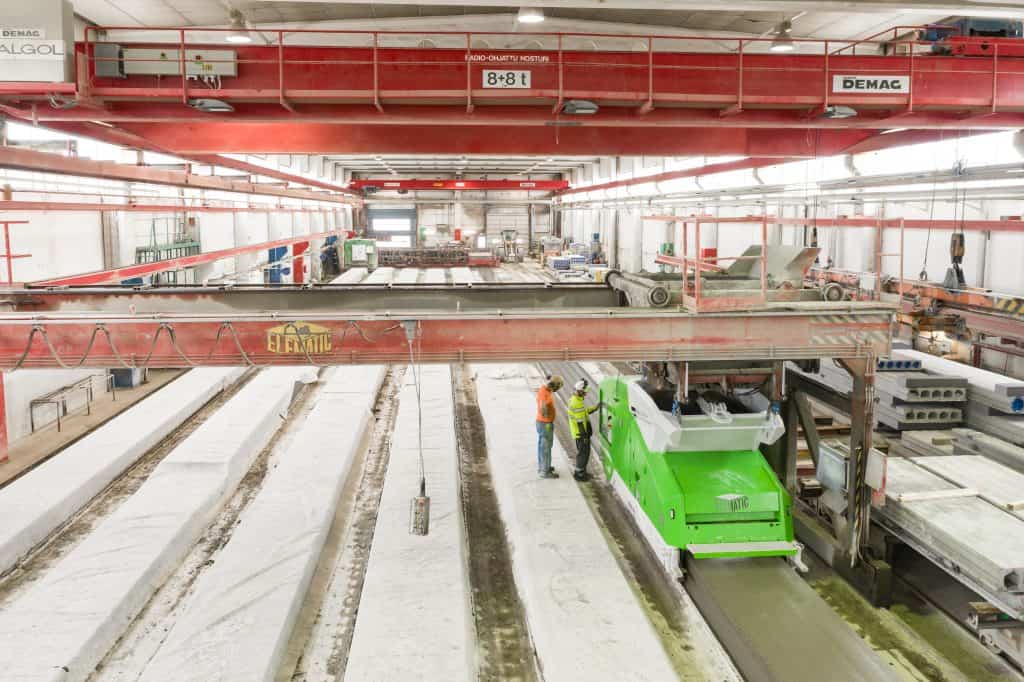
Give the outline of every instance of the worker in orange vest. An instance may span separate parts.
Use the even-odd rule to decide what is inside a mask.
[[[549,375],[537,393],[537,404],[536,427],[538,435],[538,451],[537,455],[538,473],[541,478],[557,478],[558,476],[551,464],[551,452],[553,444],[553,430],[556,413],[553,396],[564,384],[562,377],[557,375]]]

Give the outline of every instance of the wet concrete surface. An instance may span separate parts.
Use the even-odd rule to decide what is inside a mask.
[[[538,679],[536,660],[523,606],[516,587],[509,549],[489,466],[484,424],[477,400],[474,382],[462,366],[452,365],[455,416],[464,521],[466,527],[472,607],[478,643],[478,680],[483,682],[512,681],[530,682]]]

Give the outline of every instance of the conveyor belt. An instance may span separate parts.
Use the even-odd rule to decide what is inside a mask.
[[[687,562],[686,589],[697,605],[701,613],[744,677],[751,682],[771,681],[794,682],[825,680],[832,682],[878,682],[901,679],[878,655],[796,572],[792,565],[782,559],[770,558],[709,559],[697,560],[690,558]],[[577,363],[541,363],[542,372],[562,374],[568,387],[582,377],[594,384],[597,377],[590,377]],[[647,537],[648,543],[660,542],[660,538]],[[593,390],[591,399],[597,399]]]
[[[769,558],[740,558],[732,559],[688,560],[685,587],[745,678],[750,681],[773,680],[792,682],[804,680],[828,680],[832,682],[857,682],[901,679],[878,656],[784,560]]]

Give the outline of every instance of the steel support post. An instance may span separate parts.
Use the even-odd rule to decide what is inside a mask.
[[[870,508],[870,495],[865,488],[866,462],[868,452],[872,445],[875,359],[873,355],[865,358],[840,358],[839,363],[852,376],[853,384],[850,396],[850,407],[851,429],[849,446],[851,455],[848,464],[848,501],[847,516],[849,523],[846,530],[847,537],[840,539],[841,545],[850,552],[852,564],[856,562],[861,545],[866,542]]]
[[[9,447],[6,408],[4,372],[0,371],[0,464],[9,460]]]

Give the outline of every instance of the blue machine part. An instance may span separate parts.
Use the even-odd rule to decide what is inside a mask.
[[[956,36],[975,37],[1024,38],[1024,22],[1004,19],[992,18],[961,17],[947,23],[931,25],[922,33],[921,40],[937,42]]]

